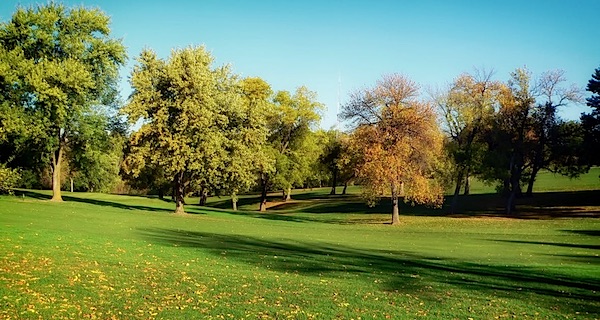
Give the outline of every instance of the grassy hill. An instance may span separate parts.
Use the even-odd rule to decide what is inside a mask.
[[[410,319],[425,317],[438,319],[549,318],[600,318],[600,259],[598,255],[600,247],[600,194],[596,172],[568,183],[550,175],[540,177],[537,191],[549,191],[521,201],[519,217],[504,217],[494,201],[502,201],[497,195],[485,194],[485,185],[476,194],[465,198],[460,215],[448,217],[444,211],[404,205],[401,226],[395,227],[384,224],[390,219],[386,202],[374,208],[365,207],[356,196],[357,188],[349,196],[327,196],[328,189],[297,191],[291,203],[273,203],[269,213],[255,213],[253,196],[242,198],[241,211],[231,212],[228,198],[210,198],[209,207],[187,206],[188,216],[174,216],[172,203],[148,197],[76,193],[65,193],[65,203],[46,202],[49,193],[42,191],[20,191],[17,196],[0,196],[0,318],[11,319],[65,318],[138,319],[168,318],[239,319],[245,318],[340,319],[377,318]]]

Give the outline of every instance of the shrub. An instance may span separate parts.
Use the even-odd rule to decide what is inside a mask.
[[[21,178],[19,171],[17,169],[13,169],[6,167],[6,165],[0,163],[0,194],[7,194],[5,193],[12,194],[12,188],[16,187],[19,182]]]

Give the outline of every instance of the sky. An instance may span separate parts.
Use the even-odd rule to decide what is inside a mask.
[[[293,91],[300,85],[318,93],[318,100],[325,105],[321,127],[327,129],[337,124],[338,105],[347,102],[349,92],[374,85],[385,74],[400,73],[420,84],[424,98],[428,88],[444,88],[462,73],[478,70],[493,70],[495,80],[506,81],[511,71],[526,66],[535,77],[545,71],[563,69],[568,81],[566,85],[575,84],[584,89],[594,70],[600,67],[600,43],[596,26],[600,0],[552,0],[456,1],[437,0],[401,1],[316,0],[292,1],[257,0],[253,1],[215,0],[128,1],[122,0],[65,0],[64,5],[99,8],[111,17],[112,38],[121,38],[128,51],[129,61],[121,70],[121,94],[125,100],[131,92],[128,79],[136,59],[144,48],[153,49],[161,58],[168,58],[172,49],[203,45],[215,57],[215,66],[229,64],[235,73],[243,77],[260,77],[269,83],[273,89]],[[48,2],[23,0],[1,0],[0,5],[0,21],[8,21],[17,6],[29,6]],[[585,104],[565,106],[559,113],[565,119],[576,120],[582,112],[591,111]]]

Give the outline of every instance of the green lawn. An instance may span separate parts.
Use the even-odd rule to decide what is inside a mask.
[[[174,319],[211,318],[369,319],[374,318],[411,319],[423,317],[435,319],[553,318],[586,319],[600,318],[600,193],[597,180],[589,179],[589,188],[576,183],[566,191],[543,193],[521,201],[519,216],[504,218],[493,202],[497,195],[481,194],[465,197],[461,215],[448,216],[441,210],[403,206],[402,224],[398,227],[387,225],[389,204],[383,203],[374,208],[365,207],[354,195],[329,197],[327,189],[297,191],[291,203],[275,203],[268,213],[226,211],[230,204],[228,198],[210,198],[211,209],[188,204],[186,216],[174,216],[171,202],[144,197],[97,194],[65,193],[65,203],[46,202],[49,192],[28,191],[0,198],[0,319],[97,318],[103,319],[158,318]],[[242,197],[241,209],[254,209],[253,197]],[[559,183],[548,181],[546,190]]]

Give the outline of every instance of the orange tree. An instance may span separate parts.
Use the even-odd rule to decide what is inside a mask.
[[[350,139],[360,152],[360,159],[356,166],[356,172],[364,188],[364,194],[370,203],[381,195],[390,195],[393,204],[392,215],[392,224],[399,223],[399,198],[404,195],[404,201],[419,204],[441,205],[443,200],[443,188],[434,177],[436,164],[443,158],[443,150],[442,135],[436,121],[436,115],[431,105],[417,100],[418,86],[402,75],[395,74],[382,77],[377,83],[375,87],[357,91],[351,94],[350,101],[344,105],[342,116],[356,127]]]

